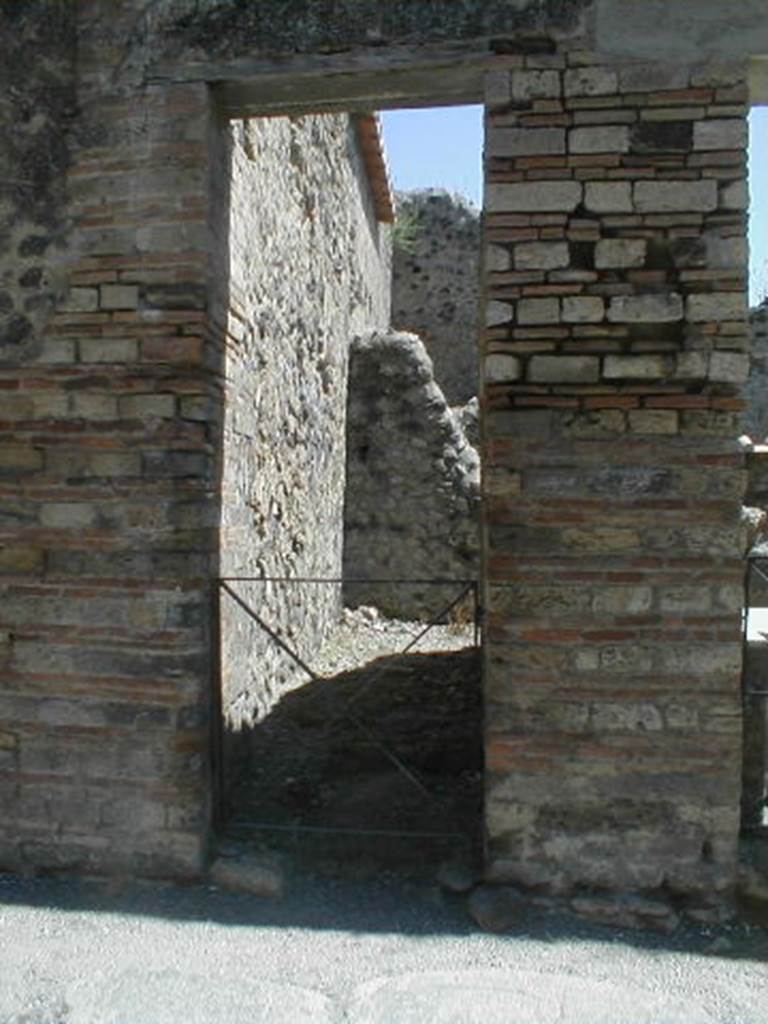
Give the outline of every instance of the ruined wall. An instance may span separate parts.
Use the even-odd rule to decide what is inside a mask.
[[[237,122],[231,126],[230,226],[221,553],[222,576],[341,577],[345,467],[345,424],[348,352],[351,339],[361,331],[388,325],[390,290],[389,227],[377,222],[367,175],[362,164],[354,119],[343,114]],[[234,732],[262,717],[287,686],[307,680],[230,598],[224,596],[222,658],[225,723]],[[328,626],[340,609],[340,585],[237,584],[233,587],[310,663]]]
[[[748,372],[745,284],[745,88],[743,67],[605,66],[579,51],[559,56],[515,58],[489,75],[485,239],[492,252],[484,356],[484,460],[487,593],[486,668],[488,874],[493,878],[572,892],[580,887],[705,893],[729,889],[735,876],[741,770],[740,641],[744,540],[737,522],[746,477],[737,445],[740,388]]]
[[[344,522],[344,579],[475,580],[478,570],[479,460],[434,378],[431,362],[420,339],[406,333],[376,333],[355,339],[351,350],[347,439],[347,488]],[[371,604],[399,617],[429,619],[457,595],[459,587],[443,588],[420,585],[345,584],[344,594],[347,605]]]
[[[752,344],[750,354],[750,375],[745,388],[745,396],[747,404],[743,419],[743,430],[757,443],[763,442],[768,436],[768,301],[764,301],[761,305],[750,310],[750,323],[752,338]]]
[[[398,216],[402,229],[402,240],[395,246],[392,281],[392,323],[395,329],[417,333],[424,343],[434,365],[435,378],[452,406],[462,405],[478,393],[477,337],[479,329],[480,213],[464,199],[441,190],[423,190],[398,195]]]

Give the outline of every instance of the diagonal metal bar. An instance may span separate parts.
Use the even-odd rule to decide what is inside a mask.
[[[474,584],[470,583],[464,587],[457,597],[456,597],[426,624],[424,628],[401,650],[395,653],[401,656],[406,654],[414,648],[416,644],[454,608],[466,595],[472,588]],[[371,673],[368,679],[357,689],[344,706],[340,715],[330,721],[327,727],[332,727],[347,711],[358,698],[367,691],[370,687],[384,672],[383,667]]]
[[[225,581],[220,581],[220,586],[250,617],[254,619],[257,623],[283,651],[289,655],[310,677],[314,681],[322,681],[325,677],[317,675],[305,661],[280,637],[278,633],[267,624]]]

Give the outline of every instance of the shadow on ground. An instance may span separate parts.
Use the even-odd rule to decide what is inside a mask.
[[[432,871],[446,858],[474,862],[479,855],[482,805],[482,766],[480,653],[475,647],[457,651],[381,657],[357,669],[308,684],[285,695],[264,722],[236,740],[247,756],[229,792],[226,834],[229,840],[283,853],[303,869],[352,877],[375,877],[384,869]]]

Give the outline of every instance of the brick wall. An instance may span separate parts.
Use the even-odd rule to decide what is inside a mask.
[[[584,52],[507,60],[487,76],[486,214],[487,322],[484,344],[484,409],[488,874],[493,879],[558,889],[723,889],[733,882],[739,820],[742,543],[737,517],[744,486],[743,460],[736,450],[740,387],[748,370],[745,288],[744,162],[746,89],[741,68],[603,67]]]
[[[0,373],[0,484],[3,508],[0,532],[0,866],[185,875],[200,871],[207,843],[210,662],[209,578],[216,575],[215,413],[208,417],[208,401],[218,402],[218,350],[207,323],[209,102],[205,86],[140,87],[130,74],[118,89],[113,74],[120,61],[121,12],[109,22],[117,40],[85,31],[93,6],[82,5],[83,28],[78,51],[78,90],[63,108],[24,125],[14,108],[0,112],[0,133],[21,177],[37,161],[41,170],[27,202],[20,194],[9,221],[15,245],[2,248],[5,280],[25,274],[28,317],[24,338],[4,350]],[[61,83],[43,48],[47,24],[64,18],[70,35],[54,32],[51,54],[64,61],[76,27],[71,11],[45,4],[20,8],[5,40],[28,42],[23,80],[33,96],[60,96]],[[27,158],[13,148],[26,132]]]

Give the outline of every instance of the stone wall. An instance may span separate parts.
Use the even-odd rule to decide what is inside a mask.
[[[762,443],[768,436],[768,299],[760,305],[750,310],[750,324],[752,336],[750,375],[745,388],[745,395],[747,406],[743,420],[743,429],[755,442]]]
[[[489,75],[485,241],[492,252],[484,349],[487,783],[488,873],[492,879],[568,891],[582,887],[710,893],[729,889],[735,878],[741,771],[740,629],[744,541],[738,523],[745,476],[736,436],[749,360],[745,292],[745,87],[743,67],[606,66],[580,51],[542,58],[513,57]]]
[[[480,212],[461,197],[439,190],[425,190],[398,194],[398,217],[402,226],[394,250],[392,286],[392,322],[395,329],[413,332],[421,337],[433,362],[436,380],[452,406],[462,405],[478,393],[479,278],[480,230]]]
[[[351,350],[347,447],[347,492],[345,508],[344,573],[346,581],[355,579],[450,580],[476,580],[478,571],[479,465],[477,455],[435,381],[431,361],[420,339],[407,333],[376,333],[357,338]],[[460,588],[419,585],[353,584],[345,582],[344,593],[347,605],[373,604],[392,616],[429,619],[455,597]]]
[[[222,577],[341,577],[345,467],[345,423],[348,353],[352,337],[362,331],[388,325],[390,290],[389,227],[376,220],[369,182],[361,160],[355,121],[345,114],[241,121],[229,127],[231,160],[229,227],[229,263],[221,549]],[[230,734],[248,726],[265,714],[286,687],[307,679],[229,596],[222,596],[224,721]],[[232,587],[309,663],[330,624],[340,610],[340,585],[233,582]]]

